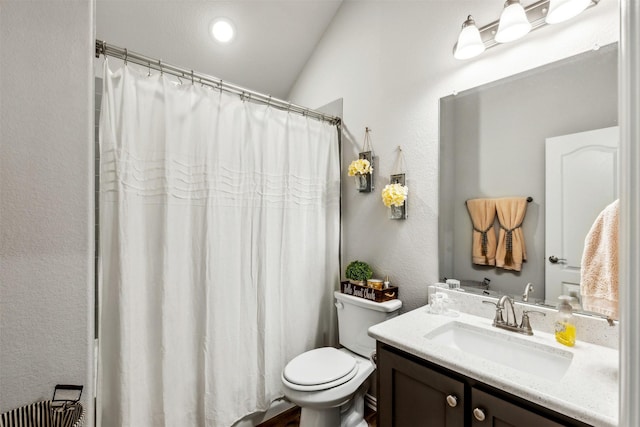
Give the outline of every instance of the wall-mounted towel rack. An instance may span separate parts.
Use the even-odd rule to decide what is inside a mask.
[[[526,197],[528,198],[526,199],[528,203],[531,203],[533,201],[533,197],[529,196],[530,197]],[[468,201],[465,201],[465,206],[467,202]]]

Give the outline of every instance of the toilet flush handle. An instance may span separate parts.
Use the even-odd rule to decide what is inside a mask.
[[[369,357],[374,366],[377,366],[377,354],[375,350],[370,354],[370,357]]]
[[[335,305],[338,310],[340,310],[344,308],[344,306],[342,302],[338,301],[334,303],[336,304]]]

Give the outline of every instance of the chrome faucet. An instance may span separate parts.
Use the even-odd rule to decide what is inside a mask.
[[[514,327],[518,327],[516,319],[515,311],[514,306],[514,299],[506,295],[503,295],[498,302],[497,307],[502,307],[502,310],[506,309],[505,305],[507,302],[510,308],[511,316],[513,320],[511,323],[509,320],[509,312],[506,313],[506,317],[505,326]]]
[[[523,302],[528,302],[530,292],[534,291],[534,288],[532,283],[527,283],[525,287],[522,299],[523,299]]]
[[[530,324],[529,318],[529,314],[539,314],[546,317],[546,314],[540,311],[532,310],[523,310],[522,318],[519,326],[516,318],[513,298],[506,295],[503,295],[496,304],[492,301],[483,301],[483,303],[488,303],[496,305],[496,311],[493,323],[493,326],[510,331],[528,335],[533,335],[533,331]],[[509,321],[509,312],[506,313],[506,321],[503,316],[503,313],[506,308],[504,305],[508,303],[513,321]]]

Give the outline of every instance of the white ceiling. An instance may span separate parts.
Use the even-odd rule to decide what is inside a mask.
[[[97,26],[96,37],[109,43],[175,65],[220,78],[232,83],[286,100],[292,86],[340,7],[343,0],[106,0],[97,0],[96,12]],[[445,9],[455,3],[469,9],[479,28],[498,19],[505,0],[386,0],[391,1],[421,1],[439,4]],[[236,40],[227,45],[215,43],[209,33],[210,24],[216,17],[226,17],[232,20],[237,30]],[[456,34],[466,17],[466,13],[456,22],[451,22],[452,34]],[[353,27],[355,32],[365,22],[356,22]],[[525,7],[537,0],[521,0]],[[374,2],[383,0],[356,0]]]
[[[166,0],[97,0],[96,11],[97,28],[96,37],[109,43],[175,65],[217,77],[253,90],[285,99],[299,74],[339,8],[343,0],[242,0],[220,1]],[[226,46],[214,42],[209,33],[209,26],[215,17],[227,17],[234,23],[237,33],[235,40]]]

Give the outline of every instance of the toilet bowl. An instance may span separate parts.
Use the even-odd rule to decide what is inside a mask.
[[[368,358],[375,351],[375,341],[366,334],[369,327],[395,316],[401,306],[401,302],[397,300],[378,303],[335,292],[338,313],[339,335],[343,348],[323,347],[308,351],[292,359],[281,373],[283,392],[286,398],[301,407],[300,427],[366,427],[367,423],[364,419],[364,397],[369,387],[370,376],[375,370],[375,364]]]
[[[282,373],[283,390],[285,395],[289,400],[302,408],[300,427],[358,427],[368,425],[364,421],[364,396],[370,386],[368,380],[375,367],[371,360],[362,357],[343,348],[324,347],[304,353],[291,361]],[[295,369],[288,369],[293,365]]]

